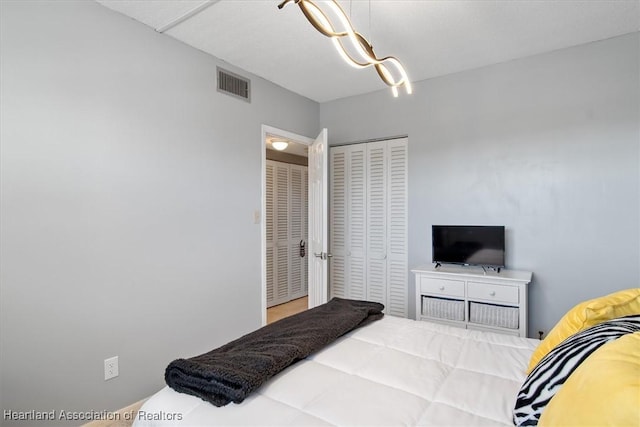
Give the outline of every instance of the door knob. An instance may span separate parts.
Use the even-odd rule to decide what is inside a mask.
[[[325,252],[321,252],[319,253],[314,253],[314,256],[322,259],[325,260],[329,257],[330,257],[334,256]]]

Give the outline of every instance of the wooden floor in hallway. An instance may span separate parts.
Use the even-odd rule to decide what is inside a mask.
[[[286,317],[299,313],[308,309],[308,297],[304,296],[306,297],[299,298],[286,303],[271,307],[267,309],[267,324],[269,324]]]

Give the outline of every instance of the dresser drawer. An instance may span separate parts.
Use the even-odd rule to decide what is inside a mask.
[[[503,302],[506,303],[519,304],[519,289],[514,286],[508,286],[474,282],[468,282],[467,295],[469,299],[479,299],[487,301]]]
[[[421,292],[435,295],[459,297],[464,298],[464,281],[430,278],[421,278],[420,282]]]

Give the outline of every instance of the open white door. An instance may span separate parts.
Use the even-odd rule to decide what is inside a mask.
[[[309,257],[309,309],[327,302],[328,292],[328,248],[328,154],[327,129],[323,129],[309,149],[308,165],[309,177],[309,240],[310,244]]]

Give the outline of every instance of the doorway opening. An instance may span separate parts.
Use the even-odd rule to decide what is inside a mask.
[[[261,296],[262,324],[308,309],[308,258],[310,251],[307,246],[308,242],[308,150],[314,140],[291,132],[263,125],[261,142],[262,150],[262,218],[261,222],[262,290]],[[268,315],[266,310],[272,307]]]

